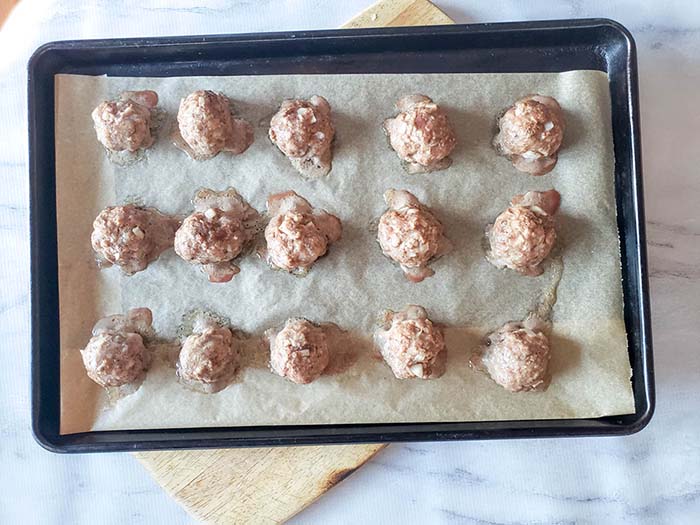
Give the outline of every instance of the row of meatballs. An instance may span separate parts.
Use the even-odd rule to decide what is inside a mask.
[[[499,130],[493,142],[497,152],[510,159],[517,170],[535,175],[542,175],[554,169],[565,130],[563,112],[555,98],[539,95],[528,95],[507,108],[497,119]],[[457,143],[456,134],[446,112],[426,95],[415,94],[403,97],[395,104],[399,114],[384,121],[383,130],[408,173],[416,173],[446,169],[452,162],[449,156]],[[253,127],[249,122],[234,115],[231,102],[224,94],[199,89],[182,99],[177,114],[177,125],[171,137],[175,145],[197,160],[205,160],[226,151],[236,156],[245,152],[254,140]],[[326,175],[332,168],[332,146],[335,133],[330,104],[324,97],[315,95],[308,99],[287,99],[271,119],[268,134],[270,139],[304,177],[312,178]],[[109,152],[145,150],[153,145],[155,124],[153,116],[157,111],[158,95],[153,91],[125,91],[116,100],[103,102],[91,113],[98,139]]]
[[[144,269],[170,246],[183,259],[202,268],[212,283],[229,282],[240,270],[235,261],[252,245],[262,225],[262,216],[232,188],[221,192],[204,189],[195,194],[193,213],[183,219],[161,213],[157,210],[130,205],[105,208],[94,221],[91,242],[101,266],[116,265],[129,275]],[[257,254],[273,268],[297,274],[305,274],[319,258],[326,254],[330,245],[342,237],[342,225],[339,218],[323,210],[317,210],[305,199],[292,191],[269,196],[267,201],[268,221],[264,229],[265,245],[257,249]],[[534,191],[513,197],[508,208],[485,230],[488,241],[487,259],[498,268],[509,268],[525,275],[535,276],[542,273],[542,263],[552,250],[556,237],[554,218],[560,203],[560,195],[555,189],[542,192]],[[377,230],[377,239],[384,255],[398,264],[410,282],[419,282],[435,273],[429,266],[432,261],[450,251],[453,245],[445,235],[443,225],[433,212],[408,191],[391,189],[383,195],[389,210],[380,217]]]
[[[148,347],[154,336],[151,311],[147,308],[136,308],[123,315],[114,315],[101,320],[94,327],[92,337],[81,353],[88,376],[102,387],[119,389],[123,393],[132,393],[141,384],[151,363],[153,353]],[[470,358],[471,367],[486,373],[498,384],[511,392],[545,390],[549,383],[550,347],[546,324],[532,316],[522,322],[510,322],[487,336],[482,346],[473,352]],[[430,320],[425,309],[414,304],[398,312],[387,311],[374,335],[375,346],[397,379],[436,379],[445,372],[447,351],[442,326]],[[230,328],[206,315],[200,315],[193,324],[192,332],[181,341],[176,370],[179,380],[190,388],[207,393],[217,392],[229,385],[240,367],[241,342]],[[329,365],[331,353],[340,349],[332,349],[328,331],[336,325],[314,323],[302,318],[290,318],[282,328],[266,330],[262,340],[269,351],[269,368],[276,374],[298,384],[308,384],[319,378]]]

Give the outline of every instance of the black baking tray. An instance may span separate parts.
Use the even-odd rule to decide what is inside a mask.
[[[587,19],[537,22],[209,36],[70,41],[47,43],[35,52],[28,64],[29,146],[31,242],[32,353],[32,424],[35,437],[42,446],[54,452],[80,452],[378,442],[622,435],[637,432],[649,422],[655,407],[642,187],[636,50],[633,38],[622,25],[607,19]],[[61,73],[124,76],[153,76],[366,73],[557,72],[582,69],[600,70],[608,73],[612,106],[618,224],[620,234],[625,319],[636,409],[634,414],[593,419],[435,423],[372,424],[165,429],[91,432],[68,435],[59,435],[60,402],[59,375],[59,318],[54,141],[54,75]]]

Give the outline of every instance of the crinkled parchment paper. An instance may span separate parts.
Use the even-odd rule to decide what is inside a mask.
[[[559,74],[476,74],[118,78],[60,75],[56,77],[56,163],[60,277],[62,433],[104,429],[335,423],[455,421],[594,417],[634,412],[623,314],[618,234],[616,228],[610,107],[607,76],[597,71],[576,71]],[[104,206],[134,202],[170,213],[189,214],[193,193],[202,186],[218,190],[233,186],[260,212],[268,194],[292,189],[341,218],[345,235],[304,279],[272,270],[252,254],[241,261],[241,273],[228,284],[211,284],[197,268],[182,261],[170,250],[143,272],[127,278],[115,268],[98,271],[90,245],[91,222]],[[178,383],[168,359],[157,359],[137,393],[113,402],[85,376],[78,351],[88,340],[93,323],[102,316],[143,306],[153,310],[155,328],[162,337],[175,337],[184,312],[204,308],[229,318],[233,326],[255,336],[293,315],[333,322],[350,331],[358,361],[342,374],[326,375],[308,386],[295,385],[267,371],[262,355],[249,356],[235,383],[214,396],[193,392]],[[542,276],[533,279],[497,269],[486,262],[482,246],[483,228],[501,212],[514,194],[554,187],[562,194],[557,252],[563,259],[563,273],[553,314],[551,385],[544,393],[509,393],[467,365],[469,353],[487,332],[534,309],[556,274],[552,264]],[[418,284],[407,282],[399,268],[382,255],[370,226],[386,208],[381,193],[390,188],[408,188],[435,211],[457,249],[433,264],[436,275]],[[517,99],[532,92],[554,96],[565,110],[567,128],[559,162],[553,172],[540,178],[520,173],[490,148],[497,114]],[[378,313],[387,308],[397,310],[409,303],[425,306],[433,320],[447,325],[448,361],[446,374],[436,381],[395,380],[387,366],[373,356],[370,340]],[[255,144],[241,156],[222,154],[206,162],[194,162],[173,146],[167,136],[181,98],[197,88],[222,91],[234,101],[237,111],[255,125]],[[459,139],[448,171],[408,176],[384,137],[381,125],[400,96],[418,92],[429,95],[446,109]],[[304,181],[267,138],[268,121],[282,98],[324,95],[332,105],[337,134],[332,172],[325,179]],[[113,98],[124,89],[155,89],[168,116],[156,144],[142,161],[129,166],[113,165],[94,136],[90,112],[100,101]]]

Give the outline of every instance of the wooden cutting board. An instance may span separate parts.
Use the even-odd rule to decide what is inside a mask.
[[[386,445],[377,444],[361,445],[179,451],[135,453],[135,457],[147,468],[159,484],[187,510],[199,522],[211,524],[275,524],[285,522],[352,473]],[[428,0],[383,0],[374,4],[345,24],[343,28],[452,24],[452,20]]]

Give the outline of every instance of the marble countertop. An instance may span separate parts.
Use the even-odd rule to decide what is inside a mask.
[[[474,523],[479,524],[558,523],[697,523],[700,518],[700,394],[700,190],[698,132],[700,128],[700,4],[692,1],[552,2],[547,0],[478,2],[435,0],[458,23],[602,16],[617,20],[630,28],[638,44],[645,185],[658,402],[653,422],[639,434],[620,438],[401,444],[393,445],[293,520],[294,524],[342,523]],[[193,522],[129,454],[62,456],[43,451],[31,438],[29,416],[29,292],[26,118],[26,62],[32,51],[43,42],[61,39],[223,33],[282,30],[336,28],[372,2],[365,0],[326,2],[319,0],[217,0],[195,7],[184,1],[142,2],[23,0],[0,33],[0,172],[4,184],[0,196],[0,434],[0,463],[6,472],[0,478],[0,523],[92,524],[99,515],[101,524],[187,524]]]

